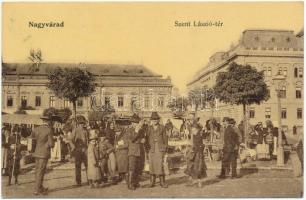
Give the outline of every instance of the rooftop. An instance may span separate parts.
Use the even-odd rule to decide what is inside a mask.
[[[162,77],[161,75],[157,74],[150,70],[146,67],[142,65],[130,65],[108,64],[91,64],[59,63],[43,63],[39,64],[39,69],[31,71],[31,67],[36,64],[30,63],[2,63],[2,69],[5,69],[6,74],[12,75],[18,73],[24,75],[47,75],[48,71],[57,67],[66,68],[78,67],[81,68],[86,69],[90,72],[96,75],[109,76],[116,76],[137,77]]]

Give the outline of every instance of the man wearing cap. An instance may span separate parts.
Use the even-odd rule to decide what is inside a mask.
[[[223,120],[224,126],[224,137],[223,156],[222,163],[221,174],[217,177],[222,178],[226,178],[226,170],[230,168],[229,167],[232,163],[232,178],[237,178],[237,174],[236,169],[237,164],[235,165],[237,158],[235,149],[239,144],[239,139],[238,135],[230,124],[231,120],[230,118],[226,117],[225,116]]]
[[[53,126],[51,118],[48,116],[42,116],[41,118],[43,121],[43,125],[36,127],[32,133],[32,138],[36,140],[36,146],[35,151],[33,155],[34,158],[36,163],[35,168],[36,173],[35,178],[35,190],[34,194],[37,195],[42,194],[46,194],[48,189],[43,187],[43,182],[47,164],[49,157],[50,159],[51,150],[54,146],[53,133],[52,125]]]
[[[156,176],[158,176],[160,180],[160,184],[162,188],[167,188],[168,186],[165,182],[165,174],[163,165],[164,163],[164,159],[168,144],[168,138],[165,129],[162,125],[159,124],[160,117],[157,112],[152,112],[151,116],[152,126],[149,127],[148,132],[149,153],[150,183],[150,187],[154,187],[156,178]]]
[[[71,151],[72,151],[75,158],[75,175],[76,185],[74,186],[78,187],[81,186],[81,166],[83,162],[84,164],[87,172],[87,157],[88,139],[89,137],[88,132],[86,128],[86,121],[82,119],[78,119],[76,127],[77,126],[72,132],[70,140]]]
[[[142,124],[138,123],[141,121],[140,117],[136,114],[134,114],[130,119],[132,124],[127,128],[126,132],[128,135],[128,159],[129,165],[128,163],[129,169],[128,188],[131,190],[135,190],[139,185],[140,163],[141,149],[141,142],[144,138],[144,136],[140,130],[142,125]]]

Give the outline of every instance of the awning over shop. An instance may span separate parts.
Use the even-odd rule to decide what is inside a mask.
[[[30,124],[39,125],[43,124],[43,122],[40,118],[40,115],[33,115],[15,114],[5,114],[7,115],[2,115],[2,123],[19,124]]]

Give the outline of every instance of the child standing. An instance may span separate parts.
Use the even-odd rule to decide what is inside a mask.
[[[89,139],[88,151],[87,155],[88,163],[88,167],[87,171],[88,175],[88,179],[90,187],[93,188],[98,187],[99,183],[101,179],[101,174],[99,166],[99,153],[98,146],[97,142],[98,138],[96,130],[90,130]]]

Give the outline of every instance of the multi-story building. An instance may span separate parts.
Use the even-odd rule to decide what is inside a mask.
[[[156,74],[144,66],[140,65],[125,65],[103,64],[83,64],[85,65],[57,63],[41,63],[37,70],[31,71],[32,63],[3,63],[2,92],[2,111],[8,113],[14,113],[20,107],[31,107],[35,110],[28,110],[28,114],[41,114],[43,110],[50,107],[61,108],[68,107],[72,109],[72,104],[67,100],[57,98],[46,86],[48,81],[47,77],[48,71],[56,67],[79,67],[84,68],[94,74],[97,86],[95,91],[90,97],[84,98],[80,98],[77,102],[77,113],[86,115],[88,111],[97,110],[103,105],[110,104],[118,113],[128,113],[141,110],[142,112],[150,111],[168,112],[167,104],[171,95],[172,86],[170,77],[164,78],[160,75]]]
[[[303,35],[303,31],[295,35],[293,31],[283,30],[245,30],[240,38],[238,44],[233,46],[227,52],[218,52],[211,56],[209,62],[187,85],[188,89],[201,88],[212,88],[215,84],[218,72],[226,71],[228,66],[233,62],[244,65],[250,65],[254,67],[259,71],[264,71],[265,77],[265,81],[270,91],[270,99],[259,105],[251,105],[247,107],[249,120],[251,124],[255,124],[260,121],[263,122],[268,119],[277,124],[278,114],[281,115],[283,129],[288,133],[292,133],[294,125],[298,131],[303,131],[303,68],[304,62]],[[233,117],[238,121],[242,120],[243,116],[242,106],[236,106],[220,103],[214,112],[214,117],[221,118],[225,116],[229,116]],[[278,104],[276,92],[278,86],[273,79],[278,74],[282,74],[285,78],[285,84],[281,89],[281,113],[278,112]],[[203,111],[204,115],[209,116],[209,112]]]

